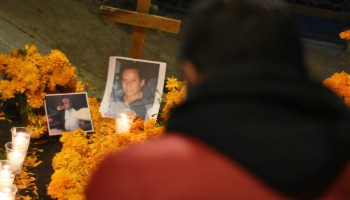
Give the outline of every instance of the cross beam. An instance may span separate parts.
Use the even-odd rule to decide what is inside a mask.
[[[116,22],[133,25],[134,27],[132,35],[131,47],[130,49],[129,56],[133,58],[140,58],[142,57],[145,35],[145,31],[149,28],[177,34],[180,30],[181,21],[164,17],[153,15],[148,14],[150,5],[150,0],[138,0],[136,12],[102,5],[100,8],[100,15],[104,18]]]

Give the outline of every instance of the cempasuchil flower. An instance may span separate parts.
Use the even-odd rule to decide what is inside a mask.
[[[58,50],[52,50],[47,56],[42,56],[34,44],[26,44],[23,49],[12,50],[8,55],[4,54],[0,54],[0,76],[2,76],[2,80],[0,82],[0,99],[5,101],[13,98],[17,95],[22,95],[27,98],[28,106],[34,109],[41,109],[44,114],[44,101],[46,94],[50,94],[70,92],[80,92],[84,91],[84,86],[78,79],[75,67],[72,66],[65,54]],[[47,127],[41,126],[35,129],[35,134],[32,134],[32,137],[37,138],[42,136],[47,131]],[[38,127],[34,124],[28,123],[28,127]],[[61,86],[60,90],[57,89],[57,86]]]
[[[338,73],[334,73],[331,77],[327,78],[323,81],[323,85],[331,90],[338,96],[343,98],[346,105],[350,106],[350,75],[344,71]]]

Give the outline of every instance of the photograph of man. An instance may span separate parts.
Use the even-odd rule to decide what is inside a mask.
[[[118,109],[128,108],[134,111],[140,118],[144,119],[148,119],[147,113],[148,109],[152,107],[154,100],[154,91],[151,91],[151,89],[145,85],[146,80],[141,71],[138,67],[133,67],[131,66],[126,68],[121,69],[120,76],[116,76],[115,79],[111,95],[111,102],[108,111],[105,115],[107,116],[114,117],[115,115],[115,111]]]
[[[102,117],[114,118],[115,114],[118,109],[132,109],[142,120],[146,121],[151,118],[156,118],[159,111],[164,86],[166,70],[166,63],[154,61],[129,58],[125,57],[111,56],[109,59],[108,75],[103,99],[100,105],[99,111]]]
[[[52,122],[57,122],[58,128],[59,129],[67,131],[72,131],[78,128],[79,127],[78,122],[79,121],[75,118],[75,114],[76,110],[72,107],[72,103],[69,98],[63,98],[62,100],[62,104],[58,105],[56,108],[57,111],[55,115],[51,115],[49,118],[49,123]]]
[[[49,130],[49,135],[61,135],[63,130],[69,132],[80,128],[85,131],[93,131],[93,126],[91,120],[91,115],[88,104],[86,92],[81,92],[79,93],[75,93],[53,94],[47,94],[45,98],[45,109],[47,117],[48,124]]]

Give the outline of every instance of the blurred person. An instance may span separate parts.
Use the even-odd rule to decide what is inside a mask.
[[[304,65],[302,46],[292,13],[284,2],[279,0],[200,0],[196,5],[184,24],[180,54],[181,68],[187,83],[188,91],[185,103],[173,111],[167,124],[167,130],[164,136],[108,155],[97,168],[86,188],[85,192],[87,199],[251,199],[350,199],[350,169],[349,165],[350,137],[349,109],[332,92],[310,78]]]

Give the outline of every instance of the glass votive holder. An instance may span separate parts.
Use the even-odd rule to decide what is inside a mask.
[[[0,185],[0,199],[3,200],[15,200],[17,191],[18,191],[18,188],[14,185],[7,186],[3,185]]]
[[[4,170],[2,169],[13,171],[12,169],[13,163],[11,161],[7,160],[0,160],[0,170]]]
[[[7,160],[0,160],[0,185],[12,185],[14,181],[15,176],[13,172],[12,164],[13,163]]]
[[[136,115],[137,114],[133,111],[129,109],[117,109],[116,112],[116,133],[119,134],[125,133],[130,131],[131,126],[133,122],[134,118]]]
[[[9,142],[5,144],[7,160],[10,160],[8,161],[12,162],[12,169],[14,174],[18,174],[21,172],[23,163],[26,157],[27,153],[27,149],[23,149],[13,146],[12,142]]]
[[[19,148],[23,148],[28,149],[32,132],[32,130],[28,128],[24,127],[12,127],[11,130],[12,138],[12,142],[15,147]]]

